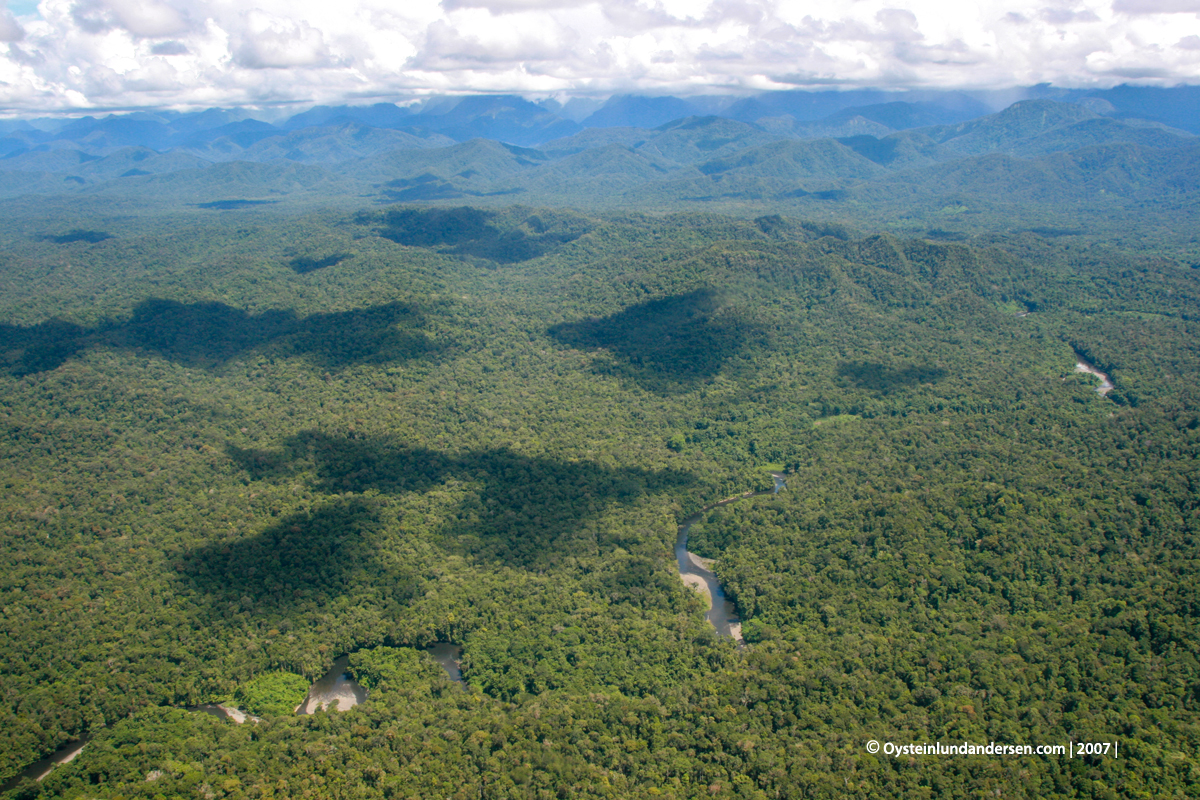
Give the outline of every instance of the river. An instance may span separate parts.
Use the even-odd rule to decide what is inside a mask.
[[[770,494],[778,494],[786,485],[785,475],[772,473],[775,483],[773,491],[749,492],[722,500],[705,507],[684,520],[679,529],[674,552],[681,578],[685,584],[695,589],[708,598],[710,608],[706,615],[707,620],[721,636],[731,637],[740,644],[744,643],[742,636],[742,625],[733,603],[729,600],[711,567],[713,560],[702,558],[687,550],[688,537],[691,527],[707,513],[715,508],[752,497]]]
[[[84,746],[90,738],[90,735],[86,734],[79,739],[69,743],[51,755],[34,763],[17,775],[0,785],[0,793],[7,792],[15,788],[25,780],[41,781],[59,764],[69,763],[81,752]]]
[[[446,672],[451,680],[461,685],[465,685],[461,672],[462,646],[446,642],[438,642],[425,648]]]
[[[187,707],[186,710],[208,714],[223,719],[229,719],[240,724],[247,721],[260,722],[260,718],[249,714],[231,705],[205,703],[200,705]]]
[[[774,472],[775,488],[771,491],[751,492],[725,499],[706,507],[684,520],[680,527],[675,548],[675,553],[682,580],[708,597],[711,608],[705,617],[720,635],[730,637],[742,644],[740,619],[711,568],[712,560],[702,558],[687,550],[688,533],[692,525],[712,509],[751,497],[777,493],[786,486],[785,476]],[[312,684],[304,701],[295,710],[300,715],[314,714],[318,709],[345,711],[365,701],[368,691],[348,675],[349,655],[343,655],[335,660],[331,668]],[[32,764],[16,776],[0,785],[0,793],[16,788],[25,778],[41,782],[56,765],[71,762],[82,750],[91,736],[86,734],[47,757]],[[465,686],[461,671],[462,646],[447,642],[438,642],[424,648],[445,671],[451,680]],[[211,715],[238,723],[259,722],[258,718],[230,705],[207,703],[186,708],[187,710]]]
[[[348,670],[349,655],[344,655],[337,659],[327,673],[313,683],[305,700],[296,710],[298,714],[312,714],[322,707],[330,710],[345,711],[365,701],[368,691],[349,676]],[[451,680],[459,684],[464,684],[460,668],[463,647],[447,642],[437,642],[423,649],[444,669]]]
[[[351,678],[347,672],[349,656],[343,655],[334,661],[333,665],[327,673],[313,683],[305,700],[295,711],[299,714],[312,714],[323,707],[329,710],[345,711],[363,702],[367,696],[367,690]]]
[[[1115,388],[1114,384],[1109,376],[1097,368],[1076,351],[1076,362],[1075,371],[1080,372],[1089,373],[1101,379],[1101,385],[1095,390],[1102,396],[1106,396],[1108,392]]]

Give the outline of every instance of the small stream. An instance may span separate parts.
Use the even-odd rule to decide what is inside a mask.
[[[704,508],[685,519],[680,527],[674,551],[681,578],[686,584],[707,595],[711,606],[705,617],[719,635],[734,638],[739,644],[743,642],[741,631],[741,621],[732,602],[727,597],[714,572],[710,568],[713,560],[702,558],[687,550],[688,537],[691,527],[707,513],[715,508],[752,497],[770,494],[778,494],[786,485],[786,476],[772,472],[775,484],[773,491],[751,492],[725,499]]]

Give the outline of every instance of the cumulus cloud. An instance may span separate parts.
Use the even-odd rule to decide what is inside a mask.
[[[301,67],[324,67],[332,65],[333,59],[321,32],[306,23],[268,15],[256,10],[246,15],[247,21],[238,34],[239,41],[234,50],[234,60],[240,66],[251,69],[287,69]]]
[[[140,0],[82,0],[71,8],[71,18],[87,33],[98,34],[117,28],[122,29],[138,37],[156,37],[177,35],[190,28],[186,9],[177,9],[165,3]]]
[[[25,35],[25,31],[15,18],[11,11],[3,7],[0,11],[0,41],[5,42],[16,42],[22,40]]]
[[[185,55],[190,52],[186,45],[181,42],[173,40],[155,43],[151,48],[151,53],[155,55],[164,55],[168,56]]]
[[[441,6],[448,11],[470,8],[477,9],[483,9],[497,15],[516,11],[547,10],[583,6],[594,0],[442,0]]]
[[[1200,13],[1200,0],[1115,0],[1112,7],[1115,11],[1128,14],[1162,14],[1185,13]]]
[[[921,40],[925,37],[919,31],[919,24],[916,15],[912,12],[904,9],[886,8],[876,13],[875,18],[879,24],[881,37],[891,41],[904,42],[909,42]]]
[[[447,92],[607,93],[629,91],[681,93],[834,86],[920,86],[999,87],[1047,82],[1063,85],[1108,85],[1129,79],[1165,84],[1200,80],[1200,0],[994,0],[948,5],[940,0],[869,0],[822,6],[791,0],[488,0],[361,0],[255,0],[253,6],[231,0],[41,0],[39,15],[16,18],[0,4],[0,84],[0,104],[30,111],[80,107],[342,102],[358,97],[395,98]]]
[[[440,20],[428,27],[419,53],[409,60],[410,67],[423,70],[486,68],[497,65],[516,65],[522,63],[569,60],[574,56],[571,48],[573,36],[571,31],[518,29],[466,32]]]
[[[187,10],[175,8],[165,3],[142,0],[107,0],[113,15],[120,26],[137,36],[144,37],[152,37],[175,36],[183,33],[191,27]]]
[[[1099,17],[1089,9],[1078,10],[1069,8],[1044,8],[1038,14],[1038,18],[1053,25],[1066,25],[1072,23],[1088,23],[1101,21]]]

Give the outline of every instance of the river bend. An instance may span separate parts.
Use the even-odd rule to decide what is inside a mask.
[[[705,617],[719,635],[730,637],[742,645],[742,624],[733,603],[729,600],[711,567],[713,560],[703,558],[687,550],[688,536],[692,525],[713,509],[751,497],[777,493],[787,486],[785,476],[778,473],[772,473],[775,483],[774,490],[759,492],[749,492],[719,501],[702,509],[684,520],[680,526],[674,550],[677,566],[683,582],[707,597],[710,607]]]

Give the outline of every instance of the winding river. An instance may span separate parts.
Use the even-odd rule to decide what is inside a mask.
[[[705,559],[687,550],[688,535],[692,525],[713,509],[751,497],[779,493],[786,485],[785,475],[772,473],[775,485],[773,490],[745,493],[713,503],[685,519],[679,529],[675,549],[675,555],[681,578],[685,583],[708,597],[710,605],[706,618],[719,635],[734,638],[739,644],[743,643],[740,618],[711,569],[713,559]],[[344,655],[335,660],[331,668],[312,684],[304,701],[295,711],[299,715],[313,714],[319,709],[345,711],[363,702],[367,696],[367,690],[351,678],[347,672],[349,656]],[[90,737],[86,735],[25,769],[20,774],[0,785],[0,792],[12,790],[26,778],[41,782],[56,765],[69,762],[79,754]],[[423,649],[434,658],[454,683],[465,684],[461,672],[462,647],[448,642],[438,642]],[[236,723],[259,722],[258,718],[229,705],[209,703],[188,707],[188,710],[230,720]],[[1113,387],[1101,373],[1095,372],[1103,377],[1109,388]]]
[[[1101,396],[1105,396],[1114,388],[1114,384],[1109,376],[1097,368],[1076,351],[1076,362],[1075,371],[1087,373],[1091,374],[1100,378],[1101,384],[1096,390]]]
[[[772,473],[775,485],[773,490],[745,493],[713,503],[685,519],[679,529],[675,549],[675,555],[681,578],[685,583],[708,597],[710,606],[706,618],[719,635],[733,638],[739,644],[743,643],[740,618],[711,569],[713,559],[705,559],[687,550],[688,535],[692,525],[713,509],[752,497],[777,493],[786,487],[785,475]],[[344,655],[335,660],[331,668],[312,684],[304,701],[296,709],[296,713],[302,715],[312,714],[321,709],[344,711],[365,701],[368,691],[348,675],[349,655]],[[25,779],[41,781],[59,764],[68,763],[82,751],[90,736],[86,734],[47,757],[32,764],[16,776],[0,785],[0,793],[16,788]],[[462,646],[446,642],[438,642],[423,649],[435,659],[452,681],[464,686],[461,670]],[[187,710],[207,714],[239,723],[260,721],[260,719],[230,705],[207,703],[188,707]],[[1113,388],[1107,377],[1093,369],[1086,370],[1102,376],[1108,387]]]
[[[349,676],[348,669],[349,654],[337,658],[328,672],[313,683],[305,700],[296,710],[299,715],[312,714],[323,707],[329,710],[345,711],[365,701],[368,691]],[[460,668],[463,647],[447,642],[437,642],[424,648],[445,671],[450,679],[459,684],[464,684]]]
[[[684,583],[708,597],[710,608],[705,617],[719,635],[731,637],[740,644],[743,643],[741,621],[732,602],[728,599],[714,572],[710,568],[714,560],[702,558],[687,550],[688,537],[691,527],[711,510],[746,498],[777,493],[787,486],[785,476],[778,473],[772,473],[775,484],[773,491],[749,492],[722,500],[705,507],[684,520],[679,529],[674,551],[681,578]]]

